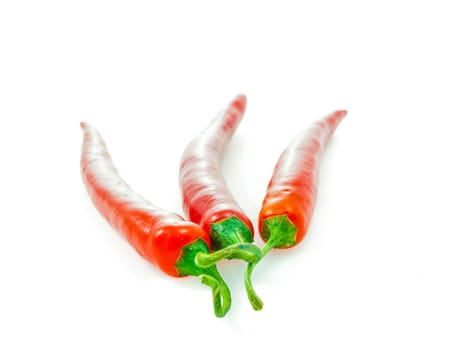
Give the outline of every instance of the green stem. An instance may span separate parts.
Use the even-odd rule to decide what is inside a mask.
[[[245,286],[248,298],[254,310],[257,311],[261,310],[263,307],[263,303],[262,301],[256,293],[253,288],[251,280],[251,275],[253,270],[256,265],[256,263],[254,264],[248,264],[247,268],[245,272],[244,279]]]
[[[229,310],[231,306],[231,296],[229,288],[220,276],[215,277],[207,274],[202,274],[204,275],[200,275],[201,281],[204,284],[212,288],[212,296],[215,316],[219,317],[224,317]]]
[[[296,241],[296,226],[290,221],[286,215],[281,215],[279,216],[272,217],[263,221],[263,235],[267,240],[261,251],[262,255],[260,260],[274,248],[287,247],[294,245]],[[244,277],[244,283],[248,298],[254,310],[258,311],[262,309],[263,305],[262,301],[258,296],[253,288],[251,278],[254,268],[259,261],[257,262],[248,264]]]
[[[264,304],[260,298],[255,291],[252,284],[252,273],[255,267],[259,261],[257,262],[248,264],[244,277],[244,281],[245,287],[249,301],[255,311],[259,311],[262,310]],[[274,242],[270,239],[265,245],[262,250],[262,259],[270,250],[274,248]]]
[[[198,266],[203,267],[207,267],[211,266],[224,259],[240,259],[245,261],[249,263],[255,263],[259,261],[262,257],[262,253],[260,249],[255,245],[251,243],[238,243],[211,253],[200,252],[196,254],[195,258],[195,262]]]
[[[176,266],[180,276],[200,276],[202,283],[212,288],[212,296],[215,315],[218,317],[223,317],[229,310],[231,306],[231,297],[229,288],[219,273],[215,265],[213,265],[206,267],[199,266],[196,262],[196,258],[198,254],[206,254],[210,251],[207,245],[203,240],[199,239],[183,247],[180,257],[177,262]]]

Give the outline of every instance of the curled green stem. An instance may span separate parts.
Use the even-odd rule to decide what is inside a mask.
[[[262,301],[256,293],[252,285],[251,278],[252,272],[256,264],[248,264],[247,268],[245,272],[244,279],[245,286],[248,298],[254,310],[257,311],[261,310],[263,307],[263,303]]]
[[[262,221],[263,227],[262,236],[267,241],[261,251],[262,255],[260,260],[271,250],[274,248],[285,248],[293,246],[298,242],[296,240],[297,228],[294,223],[290,220],[286,214],[273,216]],[[254,290],[252,286],[251,278],[252,272],[258,262],[249,264],[245,273],[244,280],[245,286],[249,300],[254,310],[261,310],[263,306],[263,303]]]
[[[230,309],[231,305],[231,297],[229,288],[220,276],[214,276],[206,274],[202,274],[200,277],[202,283],[212,288],[212,296],[213,300],[214,312],[217,317],[224,317]]]
[[[200,252],[196,254],[195,261],[198,266],[204,268],[214,265],[221,260],[226,259],[240,259],[245,261],[251,264],[257,263],[262,257],[262,251],[255,245],[251,243],[237,243],[227,247],[211,253]]]
[[[181,255],[176,263],[176,267],[181,277],[182,276],[199,276],[202,283],[212,288],[212,295],[215,315],[218,317],[223,317],[229,311],[231,304],[231,299],[230,290],[218,271],[215,265],[205,267],[197,265],[196,258],[198,254],[208,254],[209,250],[207,243],[200,239],[199,239],[181,248],[182,250]]]
[[[251,276],[255,266],[259,263],[259,261],[255,263],[249,263],[245,272],[244,281],[245,287],[249,301],[255,311],[259,311],[262,310],[264,304],[253,288]],[[272,241],[268,241],[265,245],[262,250],[262,256],[260,260],[272,249],[274,248],[275,243],[272,239]]]

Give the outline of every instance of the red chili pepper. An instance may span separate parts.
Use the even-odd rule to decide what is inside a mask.
[[[101,214],[112,227],[123,234],[127,240],[140,255],[169,275],[175,277],[181,277],[191,275],[200,277],[202,282],[212,288],[213,294],[214,311],[218,317],[224,316],[230,308],[231,301],[230,292],[214,265],[209,267],[201,267],[196,264],[196,259],[199,254],[208,254],[210,246],[210,239],[200,226],[185,220],[180,216],[157,207],[134,192],[120,176],[112,161],[103,139],[96,129],[84,122],[80,124],[83,131],[83,139],[81,159],[81,169],[83,182],[95,206]]]
[[[203,132],[189,143],[183,154],[180,167],[179,180],[184,210],[190,220],[200,225],[211,237],[212,247],[216,252],[197,260],[200,265],[206,266],[224,258],[238,258],[253,263],[261,259],[261,250],[253,244],[253,225],[234,198],[225,182],[222,172],[222,160],[225,149],[242,119],[246,108],[246,96],[238,95],[208,126]]]
[[[315,206],[317,194],[318,178],[321,157],[324,149],[336,128],[348,112],[344,110],[338,110],[319,120],[300,133],[296,137],[281,155],[274,169],[272,177],[268,185],[265,197],[260,211],[258,224],[261,237],[266,243],[262,250],[263,256],[274,248],[289,248],[299,243],[304,237],[308,230]],[[245,281],[250,299],[254,308],[262,308],[262,303],[255,294],[251,286],[251,275],[254,265],[250,263],[248,267]]]

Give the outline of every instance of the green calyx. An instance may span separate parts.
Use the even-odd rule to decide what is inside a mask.
[[[210,235],[212,243],[212,249],[216,251],[233,245],[239,243],[250,243],[253,241],[251,232],[248,226],[243,222],[235,216],[231,216],[218,222],[211,224],[211,228]]]
[[[205,267],[211,266],[224,259],[238,259],[243,260],[249,263],[256,263],[262,258],[262,252],[258,247],[252,243],[252,236],[248,226],[236,217],[232,216],[211,225],[211,230],[210,235],[212,242],[212,246],[213,253],[201,252],[196,255],[195,261],[198,266]]]
[[[181,255],[175,266],[181,276],[199,276],[202,283],[212,288],[212,296],[215,315],[218,317],[223,317],[229,311],[231,304],[231,297],[229,288],[219,273],[215,265],[204,267],[199,266],[196,262],[196,258],[198,254],[205,254],[209,253],[209,249],[206,243],[201,239],[199,239],[183,247]]]
[[[263,248],[263,255],[273,248],[286,248],[292,246],[296,244],[296,240],[297,228],[284,213],[283,215],[274,216],[263,221],[263,237],[267,243]]]
[[[272,248],[284,248],[292,246],[296,243],[296,238],[297,228],[286,215],[279,215],[267,219],[263,221],[263,238],[267,241],[262,250],[262,259]],[[248,298],[254,310],[261,310],[263,306],[263,303],[254,290],[251,281],[251,276],[255,266],[258,262],[254,263],[249,263],[244,276],[245,289],[246,289]]]

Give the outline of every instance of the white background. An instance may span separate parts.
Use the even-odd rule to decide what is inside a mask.
[[[366,349],[467,349],[467,232],[466,107],[467,85],[466,20],[462,1],[167,1],[1,1],[0,6],[0,129],[2,229],[0,235],[0,349],[92,349],[225,348]],[[317,207],[306,239],[293,249],[271,252],[256,269],[253,282],[265,305],[262,312],[253,312],[244,293],[242,275],[245,264],[236,260],[218,265],[233,293],[232,309],[224,319],[217,319],[212,312],[210,291],[195,278],[174,279],[144,261],[98,214],[86,194],[79,172],[81,137],[79,122],[86,119],[103,134],[118,170],[134,190],[161,207],[181,213],[177,179],[179,158],[187,142],[198,134],[237,92],[248,96],[247,112],[224,158],[224,172],[233,194],[255,223],[268,180],[280,152],[303,127],[337,108],[350,111],[333,136],[322,163]]]

